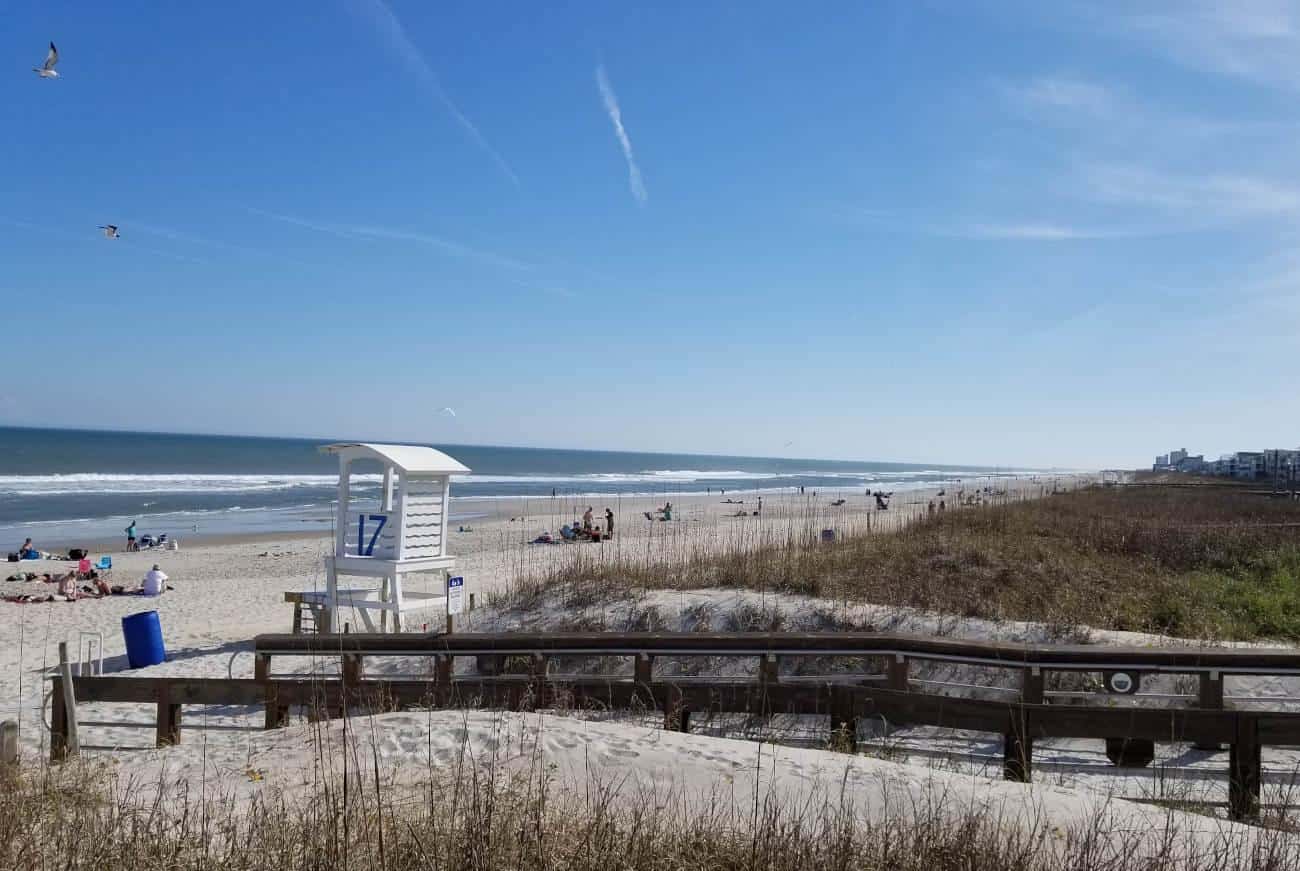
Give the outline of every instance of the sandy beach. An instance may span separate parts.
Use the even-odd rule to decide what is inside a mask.
[[[233,540],[182,541],[180,550],[113,554],[113,584],[133,585],[155,563],[168,573],[172,590],[153,600],[128,596],[28,604],[0,603],[8,630],[0,644],[0,719],[20,720],[22,751],[36,761],[48,751],[45,674],[56,661],[59,641],[76,648],[81,632],[102,636],[106,674],[127,670],[119,620],[140,610],[158,610],[169,655],[168,662],[129,674],[252,677],[251,639],[259,633],[289,631],[292,611],[283,592],[323,588],[322,559],[333,543],[321,534],[281,534]],[[756,497],[692,496],[674,499],[672,521],[647,520],[659,499],[613,500],[617,535],[609,542],[556,545],[528,544],[542,532],[554,532],[587,505],[573,500],[486,500],[480,517],[453,534],[453,551],[479,607],[457,619],[458,631],[542,628],[590,616],[547,601],[530,613],[495,607],[492,599],[520,575],[543,575],[579,552],[601,559],[632,559],[781,541],[794,532],[884,533],[927,513],[931,500],[959,501],[951,488],[898,492],[885,512],[864,494],[765,494],[760,517]],[[678,785],[701,796],[719,784],[739,784],[759,745],[713,734],[667,735],[634,717],[616,726],[586,718],[452,712],[413,713],[368,717],[370,736],[394,785],[461,754],[495,752],[503,732],[545,736],[545,758],[577,782],[593,764],[599,771],[629,773],[646,789],[673,786],[670,773],[682,758],[706,760]],[[78,708],[87,759],[112,759],[117,776],[148,783],[163,778],[194,782],[245,798],[267,788],[291,792],[312,786],[316,743],[344,740],[305,723],[271,733],[261,731],[261,711],[221,707],[187,706],[182,746],[155,750],[151,706],[92,704]],[[869,816],[876,801],[894,789],[911,800],[958,796],[964,804],[989,800],[1026,815],[1043,814],[1064,826],[1087,818],[1104,794],[1154,796],[1152,773],[1108,768],[1099,742],[1055,742],[1038,750],[1041,782],[1028,787],[997,784],[996,796],[986,786],[998,772],[996,759],[958,735],[913,728],[891,736],[890,760],[855,761]],[[673,628],[685,628],[686,615],[706,606],[721,615],[760,603],[787,612],[795,628],[826,603],[806,597],[740,590],[703,590],[638,592],[642,605],[656,608]],[[1034,641],[1050,637],[1050,628],[1036,624],[980,621],[859,603],[846,616],[898,631]],[[806,788],[829,789],[843,773],[843,758],[823,750],[765,745],[780,792],[788,799]],[[1049,498],[1051,483],[1026,478],[999,480],[991,494],[976,486],[959,487],[967,501]],[[1179,816],[1179,823],[1197,840],[1242,836],[1233,825]],[[1296,695],[1298,680],[1262,679],[1241,691],[1280,696]],[[1126,633],[1096,633],[1098,643],[1176,644],[1172,639]],[[521,742],[502,757],[511,764],[533,764],[537,748]],[[1125,826],[1144,827],[1145,812],[1134,806],[1117,810]],[[1300,755],[1270,747],[1270,765],[1300,764]],[[373,661],[366,668],[376,673],[412,667],[409,662]],[[1205,778],[1196,793],[1211,799],[1224,789],[1222,782]],[[5,592],[39,590],[40,582],[3,581]],[[21,567],[60,570],[66,563],[46,561]],[[309,669],[321,665],[302,660],[275,670]],[[803,727],[792,722],[781,726],[787,739]],[[429,613],[429,627],[441,627],[442,613]],[[1209,774],[1222,765],[1209,759],[1199,764]],[[959,667],[944,679],[963,680]],[[1077,486],[1084,478],[1055,484]],[[591,503],[599,516],[606,504]]]
[[[167,574],[172,590],[155,599],[128,596],[20,604],[0,601],[0,617],[8,628],[0,645],[0,719],[21,719],[24,746],[41,746],[41,675],[57,662],[57,645],[64,640],[76,651],[80,632],[102,636],[106,672],[125,668],[125,651],[120,622],[124,616],[146,610],[158,610],[170,661],[158,668],[193,674],[251,674],[251,656],[230,658],[260,633],[290,631],[293,608],[283,600],[285,591],[324,589],[323,557],[333,548],[329,533],[283,533],[233,539],[180,540],[180,549],[134,552],[92,550],[95,558],[106,552],[114,559],[110,583],[133,588],[155,563]],[[587,558],[618,560],[672,557],[729,547],[752,547],[786,538],[793,531],[814,535],[827,528],[843,534],[893,530],[924,514],[931,500],[958,501],[952,487],[898,492],[883,512],[863,493],[763,495],[761,515],[757,495],[741,493],[680,496],[673,500],[673,521],[646,520],[645,514],[663,506],[658,498],[626,498],[590,503],[599,518],[607,505],[616,512],[614,539],[598,543],[542,545],[528,543],[546,531],[558,538],[560,527],[578,516],[588,503],[572,499],[492,499],[460,507],[482,516],[464,524],[452,524],[450,548],[480,611],[515,578],[547,572],[580,553]],[[1053,485],[1048,480],[999,478],[958,485],[970,499],[989,486],[1006,495],[986,499],[1038,498]],[[4,596],[54,593],[54,587],[38,581],[0,581]],[[62,573],[73,564],[47,560],[8,564],[9,572]],[[408,590],[432,590],[436,575],[411,578]],[[487,615],[479,613],[460,620],[466,630]],[[444,615],[430,612],[426,625],[440,628]],[[342,621],[360,624],[355,615],[342,614]]]

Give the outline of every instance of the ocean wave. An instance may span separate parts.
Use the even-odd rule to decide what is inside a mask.
[[[328,491],[338,486],[336,474],[208,474],[190,473],[154,474],[70,473],[47,475],[0,475],[0,496],[28,497],[90,495],[229,494],[299,490]],[[630,472],[511,474],[473,474],[453,476],[453,483],[464,485],[522,485],[576,488],[642,484],[664,486],[729,482],[771,486],[778,482],[811,481],[851,481],[861,484],[890,480],[945,480],[982,475],[979,471],[926,469],[899,471],[850,470],[750,471],[739,470],[653,469]],[[382,476],[375,474],[355,475],[352,480],[362,493],[379,485]]]
[[[68,474],[21,476],[0,476],[0,494],[22,496],[102,494],[229,493],[288,490],[296,488],[326,489],[337,486],[337,475],[273,474],[137,474],[72,473]],[[356,476],[353,480],[377,484],[381,480],[379,475]]]

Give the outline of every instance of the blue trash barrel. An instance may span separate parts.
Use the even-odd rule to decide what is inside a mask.
[[[129,668],[136,669],[165,662],[166,657],[158,611],[148,611],[127,616],[121,619],[127,653]]]

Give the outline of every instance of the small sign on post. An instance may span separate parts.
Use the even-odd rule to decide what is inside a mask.
[[[464,609],[464,578],[460,576],[448,577],[447,586],[447,615],[453,615],[462,613]]]

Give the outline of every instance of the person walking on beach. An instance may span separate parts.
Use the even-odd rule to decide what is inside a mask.
[[[605,510],[606,528],[606,537],[612,537],[615,525],[614,514],[611,509],[607,507]]]
[[[127,550],[132,551],[137,550],[136,539],[136,522],[134,519],[125,530],[127,538]]]

